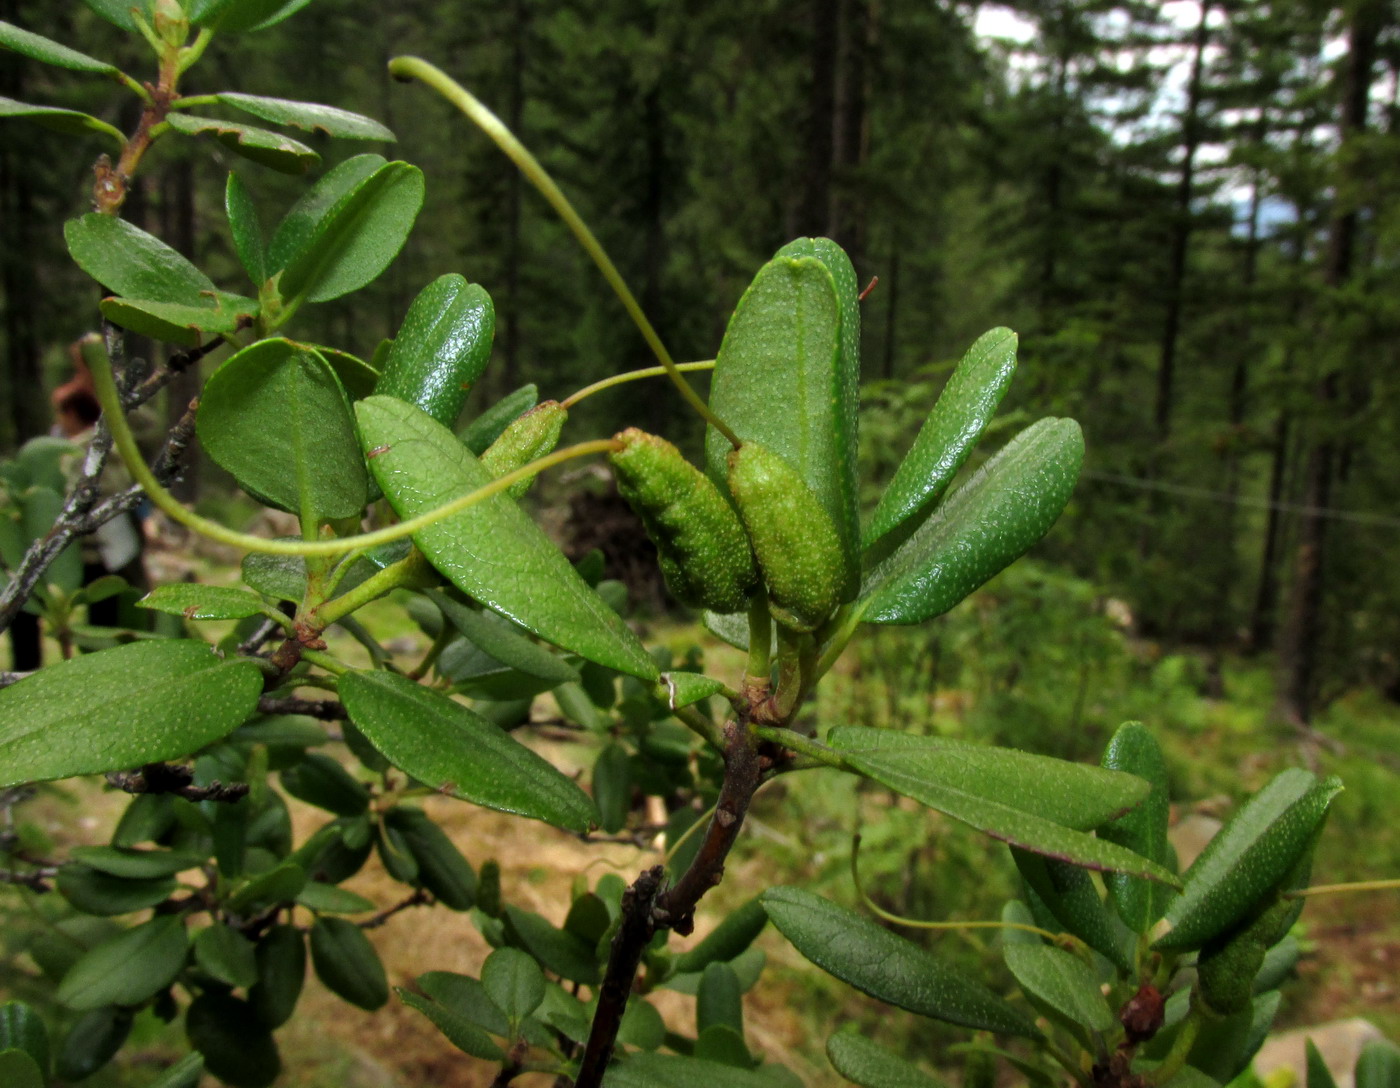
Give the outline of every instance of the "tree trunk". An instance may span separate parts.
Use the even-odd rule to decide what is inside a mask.
[[[810,53],[811,81],[809,88],[801,194],[795,210],[794,234],[818,237],[831,231],[831,177],[834,149],[833,118],[835,102],[841,0],[811,0],[812,34]]]
[[[1338,367],[1329,360],[1314,392],[1318,423],[1308,448],[1301,513],[1293,562],[1293,578],[1288,610],[1279,643],[1279,709],[1284,718],[1300,729],[1309,729],[1314,708],[1316,667],[1323,626],[1322,606],[1325,570],[1327,521],[1325,511],[1332,498],[1337,449],[1334,432],[1339,422],[1335,417],[1341,405],[1342,380]],[[1364,0],[1353,12],[1348,29],[1348,56],[1345,71],[1340,123],[1339,173],[1323,271],[1325,285],[1335,294],[1351,277],[1359,214],[1348,198],[1355,168],[1349,152],[1366,128],[1368,101],[1384,5],[1378,0]],[[1316,341],[1325,345],[1331,338],[1322,334]],[[1338,325],[1334,315],[1329,315],[1329,324]]]

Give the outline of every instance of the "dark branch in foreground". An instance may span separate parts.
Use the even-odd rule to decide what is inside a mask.
[[[263,714],[279,714],[308,716],[325,721],[344,721],[350,717],[343,704],[334,700],[314,700],[292,697],[262,696],[258,702],[258,711]]]
[[[683,935],[692,931],[694,911],[700,899],[722,879],[725,861],[739,833],[752,798],[762,779],[763,763],[749,733],[746,719],[726,723],[725,774],[719,799],[703,841],[691,865],[674,885],[661,891],[664,869],[658,865],[641,874],[623,896],[621,923],[613,941],[608,966],[598,997],[598,1004],[574,1088],[599,1088],[614,1049],[617,1035],[643,952],[657,930],[670,928]]]
[[[225,785],[215,780],[204,786],[194,785],[192,768],[162,763],[152,763],[144,765],[139,771],[110,773],[105,777],[110,785],[132,794],[173,794],[192,801],[237,802],[247,795],[249,787],[248,783],[234,783]]]

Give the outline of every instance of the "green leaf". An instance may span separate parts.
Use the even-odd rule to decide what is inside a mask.
[[[593,946],[570,933],[555,927],[540,915],[514,907],[506,907],[506,917],[513,944],[520,945],[545,968],[565,979],[595,987],[601,977]]]
[[[1305,1040],[1306,1064],[1306,1088],[1337,1088],[1336,1082],[1322,1055],[1313,1041],[1310,1037]]]
[[[56,882],[59,891],[74,907],[85,913],[101,916],[119,915],[144,909],[162,902],[174,893],[178,884],[173,877],[130,878],[110,875],[80,864],[70,864],[60,869]]]
[[[1076,422],[1064,419],[1044,419],[1024,430],[943,503],[899,548],[865,575],[856,609],[861,621],[875,623],[917,623],[943,614],[1038,542],[1060,516],[1076,483],[1084,454],[1083,436]]]
[[[1104,767],[1135,775],[1150,784],[1150,794],[1136,808],[1100,828],[1100,836],[1164,866],[1169,865],[1171,856],[1167,838],[1169,800],[1165,761],[1152,733],[1140,723],[1128,722],[1118,728],[1101,761]],[[1163,885],[1116,873],[1107,876],[1105,881],[1118,914],[1133,931],[1144,934],[1162,915],[1171,896]]]
[[[487,957],[481,969],[481,982],[488,996],[505,1015],[512,1027],[512,1033],[518,1032],[520,1024],[540,1006],[545,996],[545,978],[538,964],[525,952],[512,948],[498,948]]]
[[[1393,1088],[1400,1083],[1400,1049],[1387,1040],[1373,1040],[1364,1047],[1355,1067],[1355,1088]]]
[[[193,941],[195,960],[201,969],[213,977],[233,987],[250,987],[257,983],[259,977],[254,945],[244,936],[226,924],[217,923],[198,931]]]
[[[123,1045],[131,1030],[133,1015],[129,1009],[106,1006],[85,1013],[72,1024],[59,1050],[55,1065],[57,1076],[69,1081],[84,1079],[105,1065]]]
[[[1041,1034],[1027,1017],[978,982],[921,948],[861,916],[802,889],[777,886],[764,892],[760,898],[771,920],[800,953],[827,972],[875,998],[925,1016],[981,1030],[1039,1038]]]
[[[752,1069],[755,1063],[740,1033],[726,1024],[713,1024],[698,1032],[692,1055],[698,1060],[718,1062],[731,1068]],[[716,965],[719,969],[723,969],[721,965]]]
[[[482,286],[468,283],[460,274],[445,274],[428,285],[415,297],[388,351],[381,378],[375,392],[415,404],[445,426],[453,427],[467,396],[489,361],[494,335],[495,317],[492,299]]]
[[[597,817],[589,797],[569,778],[526,747],[461,704],[405,678],[379,670],[349,672],[339,679],[339,693],[353,722],[388,760],[401,770],[447,794],[491,808],[539,819],[567,829],[584,831]]]
[[[503,1014],[490,999],[480,981],[469,976],[447,971],[430,971],[418,977],[417,983],[426,995],[494,1035],[506,1036],[510,1027]]]
[[[197,419],[198,434],[211,458],[232,474],[244,489],[273,506],[323,519],[358,516],[366,501],[368,483],[348,398],[331,368],[313,352],[283,338],[255,342],[225,361],[208,381],[202,394]]]
[[[505,1058],[505,1052],[478,1026],[460,1012],[433,999],[416,994],[401,987],[395,987],[395,991],[404,1003],[425,1015],[451,1043],[466,1054],[488,1061],[499,1061]]]
[[[252,661],[220,661],[204,643],[187,640],[155,640],[132,643],[60,662],[0,691],[0,787],[129,768],[186,755],[228,734],[253,711],[262,689],[262,673]]]
[[[445,832],[421,809],[398,805],[384,814],[385,828],[394,832],[417,866],[416,882],[432,893],[438,902],[452,910],[461,911],[469,910],[475,905],[477,880],[472,867]]]
[[[300,997],[305,978],[307,955],[305,940],[299,929],[292,924],[280,924],[270,928],[259,941],[255,951],[258,980],[248,991],[248,1001],[261,1023],[271,1030],[279,1027],[290,1018]]]
[[[313,0],[186,0],[185,6],[188,16],[195,25],[209,25],[223,32],[259,31],[278,24],[309,4]]]
[[[283,788],[294,797],[340,816],[356,816],[366,811],[370,800],[369,791],[336,760],[329,756],[318,753],[307,753],[301,760],[281,773]]]
[[[515,390],[484,411],[458,433],[459,439],[475,456],[479,456],[495,442],[512,422],[536,405],[538,398],[538,390],[535,384],[530,383]]]
[[[551,642],[591,660],[650,682],[660,675],[654,662],[626,624],[580,576],[551,540],[510,499],[496,495],[414,534],[414,540],[436,569],[466,593]],[[406,518],[427,512],[490,482],[489,474],[449,431],[419,409],[394,398],[373,396],[355,405],[366,450],[376,451],[370,461],[374,475],[397,513]]]
[[[28,1055],[44,1078],[50,1067],[50,1045],[47,1030],[42,1019],[34,1009],[22,1001],[10,1000],[0,1005],[0,1051],[18,1050]]]
[[[603,1079],[603,1088],[719,1088],[774,1088],[774,1081],[760,1072],[736,1068],[722,1063],[684,1056],[649,1052],[642,1052],[610,1065]]]
[[[847,454],[856,441],[856,411],[843,370],[841,308],[831,270],[818,258],[777,256],[760,270],[738,304],[721,345],[712,378],[709,406],[744,442],[757,442],[791,465],[820,501],[837,529],[844,562],[842,601],[854,597],[858,567],[858,526],[855,521],[854,480]],[[706,471],[722,491],[727,487],[730,442],[711,427],[706,436]]]
[[[0,47],[8,48],[32,59],[70,70],[107,74],[117,74],[118,70],[115,66],[77,51],[57,42],[4,21],[0,21]]]
[[[1109,1031],[1117,1022],[1103,995],[1093,969],[1084,961],[1061,949],[1041,943],[1012,943],[1003,947],[1005,962],[1020,986],[1027,994],[1040,1000],[1047,1011],[1089,1031]]]
[[[910,536],[925,521],[977,443],[1010,384],[1016,365],[1017,336],[1007,328],[996,328],[980,337],[969,349],[949,379],[911,447],[881,497],[863,536],[867,566],[879,561]]]
[[[172,110],[165,118],[173,130],[189,136],[210,134],[228,149],[250,160],[288,174],[302,174],[320,161],[320,155],[310,147],[281,133],[254,126]]]
[[[318,977],[330,990],[351,1004],[372,1011],[383,1006],[388,1000],[388,986],[382,962],[365,933],[353,923],[343,919],[321,917],[313,924],[310,935],[310,944],[313,967]]]
[[[154,0],[82,0],[86,6],[110,22],[127,31],[135,32],[137,27],[132,14],[134,8],[149,22]]]
[[[753,898],[728,914],[714,930],[691,949],[678,955],[674,962],[674,973],[679,974],[702,971],[712,962],[730,962],[747,950],[768,922],[768,914],[759,898]]]
[[[725,686],[722,682],[698,673],[682,671],[662,673],[661,683],[665,690],[667,705],[673,711],[692,705],[724,690]]]
[[[332,884],[316,881],[307,883],[295,899],[298,904],[318,913],[347,914],[368,912],[375,909],[375,903],[362,895]]]
[[[8,1088],[45,1088],[45,1077],[39,1066],[30,1054],[18,1048],[0,1048],[0,1082]]]
[[[268,276],[267,249],[256,207],[246,186],[235,172],[230,172],[225,190],[225,209],[236,251],[243,266],[255,285],[261,286]]]
[[[710,1027],[725,1026],[738,1033],[742,1040],[743,1029],[742,994],[739,980],[734,970],[725,962],[712,962],[704,968],[697,992],[696,1015],[696,1031],[700,1036]]]
[[[307,883],[307,873],[298,863],[288,861],[266,872],[255,875],[234,891],[225,904],[229,911],[240,914],[249,913],[258,908],[294,900]]]
[[[1010,852],[1028,887],[1028,897],[1051,916],[1068,932],[1078,937],[1128,975],[1133,971],[1133,943],[1127,930],[1109,911],[1088,872],[1077,866],[1014,848]]]
[[[93,869],[119,877],[142,879],[169,876],[200,867],[206,858],[200,854],[162,849],[154,850],[142,850],[117,846],[80,846],[72,849],[69,856]]]
[[[277,226],[269,243],[267,272],[272,275],[286,268],[289,262],[305,249],[330,211],[356,188],[386,164],[384,157],[376,154],[362,154],[346,160],[324,174],[287,212]]]
[[[600,827],[609,834],[615,834],[624,827],[632,804],[632,779],[630,758],[622,745],[610,741],[599,753],[594,763],[591,780],[594,801],[600,814]]]
[[[120,131],[97,118],[82,112],[65,108],[25,103],[0,95],[0,118],[15,117],[32,121],[52,130],[71,135],[82,135],[92,132],[111,137],[119,148],[124,147],[125,138]]]
[[[659,1049],[666,1042],[666,1027],[660,1014],[653,1005],[639,995],[635,995],[629,1000],[623,1015],[617,1038],[619,1043],[651,1051]],[[746,1067],[751,1063],[745,1050]]]
[[[513,669],[546,682],[549,687],[579,679],[579,671],[545,648],[525,637],[508,621],[492,613],[479,611],[454,599],[442,592],[428,592],[427,596],[442,612],[445,618],[475,646],[496,661]]]
[[[1088,830],[1134,807],[1148,794],[1148,784],[1128,774],[1011,749],[994,747],[941,737],[854,726],[837,726],[828,733],[827,743],[868,774],[900,792],[931,805],[920,794],[921,788],[933,792],[952,790],[996,800],[1036,816],[1078,830]]]
[[[194,999],[186,1013],[185,1030],[192,1046],[202,1055],[208,1073],[234,1088],[268,1088],[280,1074],[281,1064],[276,1044],[269,1029],[261,1023],[248,1003],[225,993],[206,991]]]
[[[357,113],[326,105],[232,92],[221,92],[212,96],[222,104],[229,105],[266,121],[290,126],[313,132],[319,131],[333,137],[368,140],[393,141],[395,137],[392,131],[377,121]]]
[[[212,281],[178,252],[154,236],[115,216],[90,213],[64,224],[65,239],[71,256],[84,271],[113,293],[131,298],[182,304],[191,307],[205,307],[217,291]]]
[[[351,354],[318,344],[317,350],[333,369],[352,400],[359,400],[372,394],[381,372],[369,363]],[[372,558],[377,549],[372,549],[370,554]],[[382,546],[386,549],[393,545]]]
[[[400,251],[424,201],[424,184],[421,170],[404,162],[390,162],[378,168],[332,205],[316,224],[312,234],[282,270],[278,291],[285,300],[303,298],[312,302],[325,302],[359,289],[378,277]]]
[[[77,1011],[95,1010],[108,1005],[139,1005],[170,984],[183,967],[189,944],[181,915],[167,915],[152,919],[98,945],[83,955],[65,975],[55,995],[59,1002]]]
[[[171,583],[160,586],[137,602],[137,606],[194,620],[227,620],[268,613],[269,607],[259,595],[238,587],[215,586],[192,583]]]
[[[179,1059],[154,1081],[145,1088],[197,1088],[205,1068],[203,1056],[197,1052],[192,1052]]]
[[[131,331],[163,341],[189,347],[198,347],[209,341],[235,332],[259,311],[256,300],[221,292],[214,292],[203,303],[195,305],[154,300],[110,297],[101,301],[100,308],[104,316],[113,323]]]
[[[1342,783],[1334,776],[1319,783],[1311,773],[1293,767],[1280,773],[1236,812],[1186,872],[1182,891],[1164,915],[1173,928],[1155,943],[1154,948],[1173,951],[1195,948],[1236,924],[1289,873],[1303,853],[1312,846],[1314,835]]]
[[[848,1029],[837,1032],[828,1038],[826,1052],[833,1067],[847,1080],[864,1088],[944,1088],[943,1083],[856,1031]]]

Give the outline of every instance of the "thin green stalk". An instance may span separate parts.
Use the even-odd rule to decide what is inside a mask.
[[[835,751],[810,738],[791,730],[779,727],[754,725],[750,729],[755,737],[775,743],[786,749],[814,760],[824,766],[847,771],[852,770],[845,758]]]
[[[749,645],[746,676],[766,682],[771,680],[772,620],[767,604],[766,593],[761,586],[751,600],[748,611]]]
[[[189,46],[179,50],[178,72],[183,73],[200,59],[213,37],[213,33],[210,28],[204,27],[199,30],[194,42]]]
[[[829,671],[844,651],[860,624],[859,616],[851,604],[847,604],[838,609],[820,633],[823,649],[812,670],[811,683],[814,684]]]
[[[317,626],[323,628],[329,626],[373,600],[401,586],[409,585],[419,578],[422,568],[421,554],[414,551],[404,558],[383,568],[357,586],[338,597],[325,601],[311,611]]]
[[[1051,941],[1058,941],[1062,936],[1029,924],[999,921],[945,921],[939,922],[914,919],[895,914],[882,908],[866,893],[860,876],[858,862],[861,835],[857,834],[853,836],[850,866],[854,886],[858,897],[869,910],[884,920],[907,927],[929,930],[1009,929],[1029,932]]]
[[[366,549],[359,548],[344,555],[326,577],[323,589],[323,593],[326,598],[330,598],[358,559],[365,553]]]
[[[300,658],[308,663],[317,666],[337,677],[353,671],[352,667],[340,661],[332,655],[321,651],[303,648],[300,653]]]
[[[1184,1067],[1201,1028],[1201,1017],[1197,1009],[1193,1007],[1188,1013],[1166,1056],[1157,1067],[1144,1074],[1144,1078],[1149,1085],[1159,1085],[1167,1083]]]
[[[637,380],[668,375],[666,368],[661,366],[631,371],[611,376],[580,389],[562,402],[562,407],[568,410],[589,396],[621,384]],[[676,364],[676,369],[681,372],[688,372],[714,369],[715,360]]]
[[[1375,880],[1314,886],[1283,893],[1283,897],[1292,899],[1331,894],[1341,894],[1357,892],[1400,890],[1400,879],[1381,879]]]
[[[444,620],[438,634],[418,664],[406,674],[408,678],[416,681],[422,679],[434,665],[441,653],[456,634],[455,630]]]
[[[669,868],[672,858],[691,837],[706,826],[714,814],[716,806],[712,805],[709,809],[704,812],[677,840],[674,844],[669,844],[667,850],[662,859],[662,863]]]
[[[187,510],[155,477],[139,451],[123,412],[108,359],[102,358],[92,369],[96,394],[112,434],[115,445],[136,482],[140,484],[154,505],[176,521],[208,538],[247,551],[269,554],[313,556],[333,556],[402,539],[508,489],[512,484],[568,460],[616,449],[619,445],[610,438],[579,443],[536,460],[438,508],[384,529],[337,539],[307,542],[271,540],[239,532]]]
[[[718,751],[724,751],[725,739],[722,730],[693,706],[686,706],[671,711],[675,717]],[[669,693],[664,682],[657,684],[657,695],[664,700],[668,698]]]
[[[388,64],[391,75],[402,80],[417,79],[444,97],[483,131],[513,163],[550,204],[592,259],[655,355],[686,401],[736,448],[741,444],[738,437],[724,422],[714,415],[683,376],[654,328],[603,247],[541,164],[500,119],[477,98],[435,66],[417,57],[396,57]]]

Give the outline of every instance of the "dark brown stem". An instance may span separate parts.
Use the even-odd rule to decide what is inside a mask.
[[[370,918],[356,924],[362,929],[370,929],[382,926],[397,913],[416,906],[430,904],[432,900],[428,892],[420,888],[411,895],[393,906],[386,908]]]
[[[216,780],[204,786],[193,785],[193,768],[162,763],[153,763],[143,766],[139,771],[109,773],[106,777],[110,785],[132,794],[173,794],[192,801],[208,801],[234,803],[246,796],[249,790],[248,783],[234,783],[225,785]]]
[[[342,703],[334,700],[313,700],[291,697],[262,696],[257,704],[259,712],[265,714],[284,714],[308,716],[325,721],[341,721],[348,720],[349,715]]]
[[[762,781],[763,762],[749,733],[745,715],[725,724],[725,774],[718,802],[702,843],[688,869],[674,885],[657,893],[665,870],[659,865],[643,873],[623,897],[621,926],[613,940],[610,957],[575,1088],[599,1088],[615,1046],[616,1038],[643,952],[657,929],[672,929],[684,936],[692,931],[695,906],[704,895],[722,879],[726,859],[737,838],[754,792]]]

